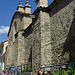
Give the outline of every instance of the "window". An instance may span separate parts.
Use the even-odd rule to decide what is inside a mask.
[[[28,62],[32,63],[32,46],[30,49],[30,55],[28,61]]]
[[[17,31],[17,23],[15,21],[14,25],[15,35]]]
[[[15,40],[15,36],[17,32],[17,24],[18,23],[14,22],[13,31],[13,43]]]

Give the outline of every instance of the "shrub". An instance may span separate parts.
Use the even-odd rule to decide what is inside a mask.
[[[21,73],[28,72],[32,72],[31,68],[26,68],[20,72],[23,72]]]
[[[73,75],[70,73],[73,73],[73,70],[66,70],[68,71],[62,70],[62,75]],[[59,75],[59,71],[54,71],[52,75]],[[75,75],[75,71],[74,69],[74,73]]]
[[[9,70],[11,70],[12,66],[13,66],[15,65],[11,65],[8,69]]]

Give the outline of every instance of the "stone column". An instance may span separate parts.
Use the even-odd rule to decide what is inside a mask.
[[[22,35],[24,31],[19,31],[18,36],[18,65],[20,65],[24,64],[25,53],[24,44],[24,36]]]
[[[49,65],[50,67],[51,63],[51,59],[52,55],[51,48],[51,40],[50,27],[50,17],[48,13],[41,11],[40,14],[40,19],[41,17],[40,22],[41,36],[41,66],[46,65],[44,66],[48,66]]]

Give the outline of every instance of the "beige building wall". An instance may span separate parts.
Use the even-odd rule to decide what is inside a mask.
[[[24,16],[22,20],[23,24],[22,22],[23,26],[24,31],[32,22],[32,18],[28,17],[26,17]]]
[[[18,33],[17,33],[19,30],[23,29],[22,22],[21,22],[22,19],[21,16],[18,13],[14,18],[11,24],[11,30],[9,34],[9,38],[8,39],[9,39],[9,43],[8,43],[8,53],[7,54],[9,55],[7,56],[7,65],[9,65],[14,63],[16,65],[18,64]],[[16,23],[16,24],[15,24]],[[16,26],[15,25],[16,25]],[[16,27],[16,28],[15,28]]]
[[[31,18],[23,16],[22,18],[22,15],[19,13],[17,13],[12,20],[10,34],[9,32],[9,37],[8,50],[9,51],[7,57],[7,65],[13,64],[14,62],[14,65],[18,66],[16,65],[21,65],[25,63],[25,57],[24,59],[25,55],[25,45],[23,33],[24,33],[24,27],[30,26],[28,25],[32,22]],[[26,23],[25,24],[25,22],[26,22]],[[25,27],[25,29],[26,29],[26,28]]]

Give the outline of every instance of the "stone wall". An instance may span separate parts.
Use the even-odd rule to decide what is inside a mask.
[[[12,49],[13,37],[13,26],[12,28],[9,35],[8,42],[8,49],[6,57],[6,65],[10,65],[12,62]],[[11,34],[12,34],[12,35],[11,36]]]
[[[20,73],[20,75],[33,75],[33,73],[31,72],[28,72],[24,73]]]
[[[16,65],[26,64],[30,62],[32,62],[33,68],[33,75],[37,75],[36,74],[39,69],[39,67],[43,66],[47,66],[64,63],[71,61],[75,61],[75,50],[74,52],[75,46],[74,47],[75,43],[74,41],[75,35],[75,25],[74,27],[75,21],[75,0],[58,0],[58,4],[57,2],[52,5],[54,6],[50,6],[47,8],[41,8],[40,6],[40,10],[38,7],[36,11],[32,14],[36,16],[35,17],[33,20],[28,17],[26,17],[20,14],[16,14],[14,18],[12,23],[11,28],[9,35],[9,39],[7,55],[7,62],[6,60],[7,65],[9,65],[13,63]],[[14,29],[15,25],[14,27],[15,21],[17,26],[16,30]],[[46,11],[47,9],[49,10],[47,11]],[[44,10],[42,9],[46,9]],[[32,21],[32,25],[31,23]],[[26,30],[23,30],[24,29]]]
[[[17,54],[18,58],[18,65],[22,65],[25,64],[25,49],[24,36],[23,35],[24,31],[19,31],[18,36],[18,56]]]
[[[41,66],[46,65],[50,65],[51,63],[51,52],[50,48],[51,50],[50,39],[51,41],[50,36],[50,21],[49,23],[50,19],[49,14],[40,10],[36,13],[37,12],[34,13],[35,17],[36,18],[32,20],[32,30],[33,28],[32,35],[32,39],[33,37],[32,41],[33,39],[32,52],[32,57],[33,71],[34,75],[36,75],[37,72]]]
[[[54,6],[48,8],[49,14],[48,13],[48,12],[40,10],[39,13],[37,10],[37,14],[35,11],[35,14],[34,14],[36,18],[34,18],[36,19],[32,21],[33,23],[32,22],[33,26],[33,46],[32,50],[33,66],[34,75],[36,74],[37,70],[40,66],[45,66],[59,64],[68,62],[75,61],[74,58],[75,57],[74,54],[74,47],[75,49],[74,42],[75,44],[74,40],[75,42],[74,38],[75,37],[74,34],[75,33],[74,30],[74,26],[75,20],[74,18],[75,14],[74,16],[75,10],[75,1],[73,0],[66,0],[64,1],[60,0],[60,2],[59,0],[57,4],[57,1]],[[72,35],[73,37],[71,37]],[[36,65],[36,69],[35,67]]]
[[[9,33],[9,37],[8,50],[7,55],[8,53],[7,58],[7,63],[6,61],[7,64],[5,65],[9,65],[14,63],[14,65],[17,65],[15,66],[25,64],[25,40],[24,42],[25,39],[23,34],[24,32],[23,28],[24,29],[25,29],[30,25],[32,21],[31,18],[23,16],[22,14],[18,13],[13,17],[11,25],[11,29]],[[29,43],[29,42],[28,41],[28,43]],[[27,45],[26,44],[26,46],[27,46]],[[26,50],[27,50],[27,49],[26,48]]]
[[[24,35],[24,39],[25,45],[24,44],[25,54],[25,64],[28,64],[30,61],[32,64],[32,51],[33,41],[32,30],[32,26],[29,26],[25,31]]]
[[[51,36],[51,42],[52,50],[51,48],[52,54],[52,60],[53,64],[59,64],[69,62],[72,60],[74,59],[70,57],[75,54],[72,54],[73,51],[74,53],[75,45],[74,47],[75,41],[74,43],[75,39],[74,41],[75,34],[74,36],[75,32],[74,30],[75,26],[74,25],[75,21],[74,14],[75,4],[75,0],[60,0],[60,2],[56,4],[55,5],[52,9],[49,10],[52,10],[48,13],[50,13],[50,26],[51,30],[50,28]]]
[[[32,57],[33,71],[34,75],[36,75],[36,74],[38,70],[41,65],[41,40],[40,27],[40,13],[38,12],[34,14],[35,16],[35,19],[33,19],[33,24],[32,22],[33,26],[33,42],[32,53]],[[36,14],[37,15],[35,15],[35,14]]]
[[[7,63],[6,61],[7,64],[5,65],[9,65],[14,63],[14,65],[18,65],[18,32],[17,34],[18,31],[23,29],[22,22],[21,23],[22,19],[22,15],[21,17],[18,13],[14,18],[12,23],[11,24],[11,29],[9,34],[8,43],[8,48],[7,55],[8,53],[7,58]],[[15,23],[16,21],[16,32],[15,29],[15,25],[14,27]]]
[[[41,37],[41,66],[47,66],[51,65],[51,55],[52,57],[51,48],[51,39],[50,28],[51,30],[50,25],[50,18],[49,13],[47,13],[42,11],[40,12],[40,16],[41,20],[40,18],[40,23]]]
[[[37,8],[41,6],[42,7],[48,7],[48,0],[38,0],[40,1],[36,0],[37,4]]]
[[[24,29],[26,29],[32,22],[32,18],[23,16],[22,22],[23,28]]]

